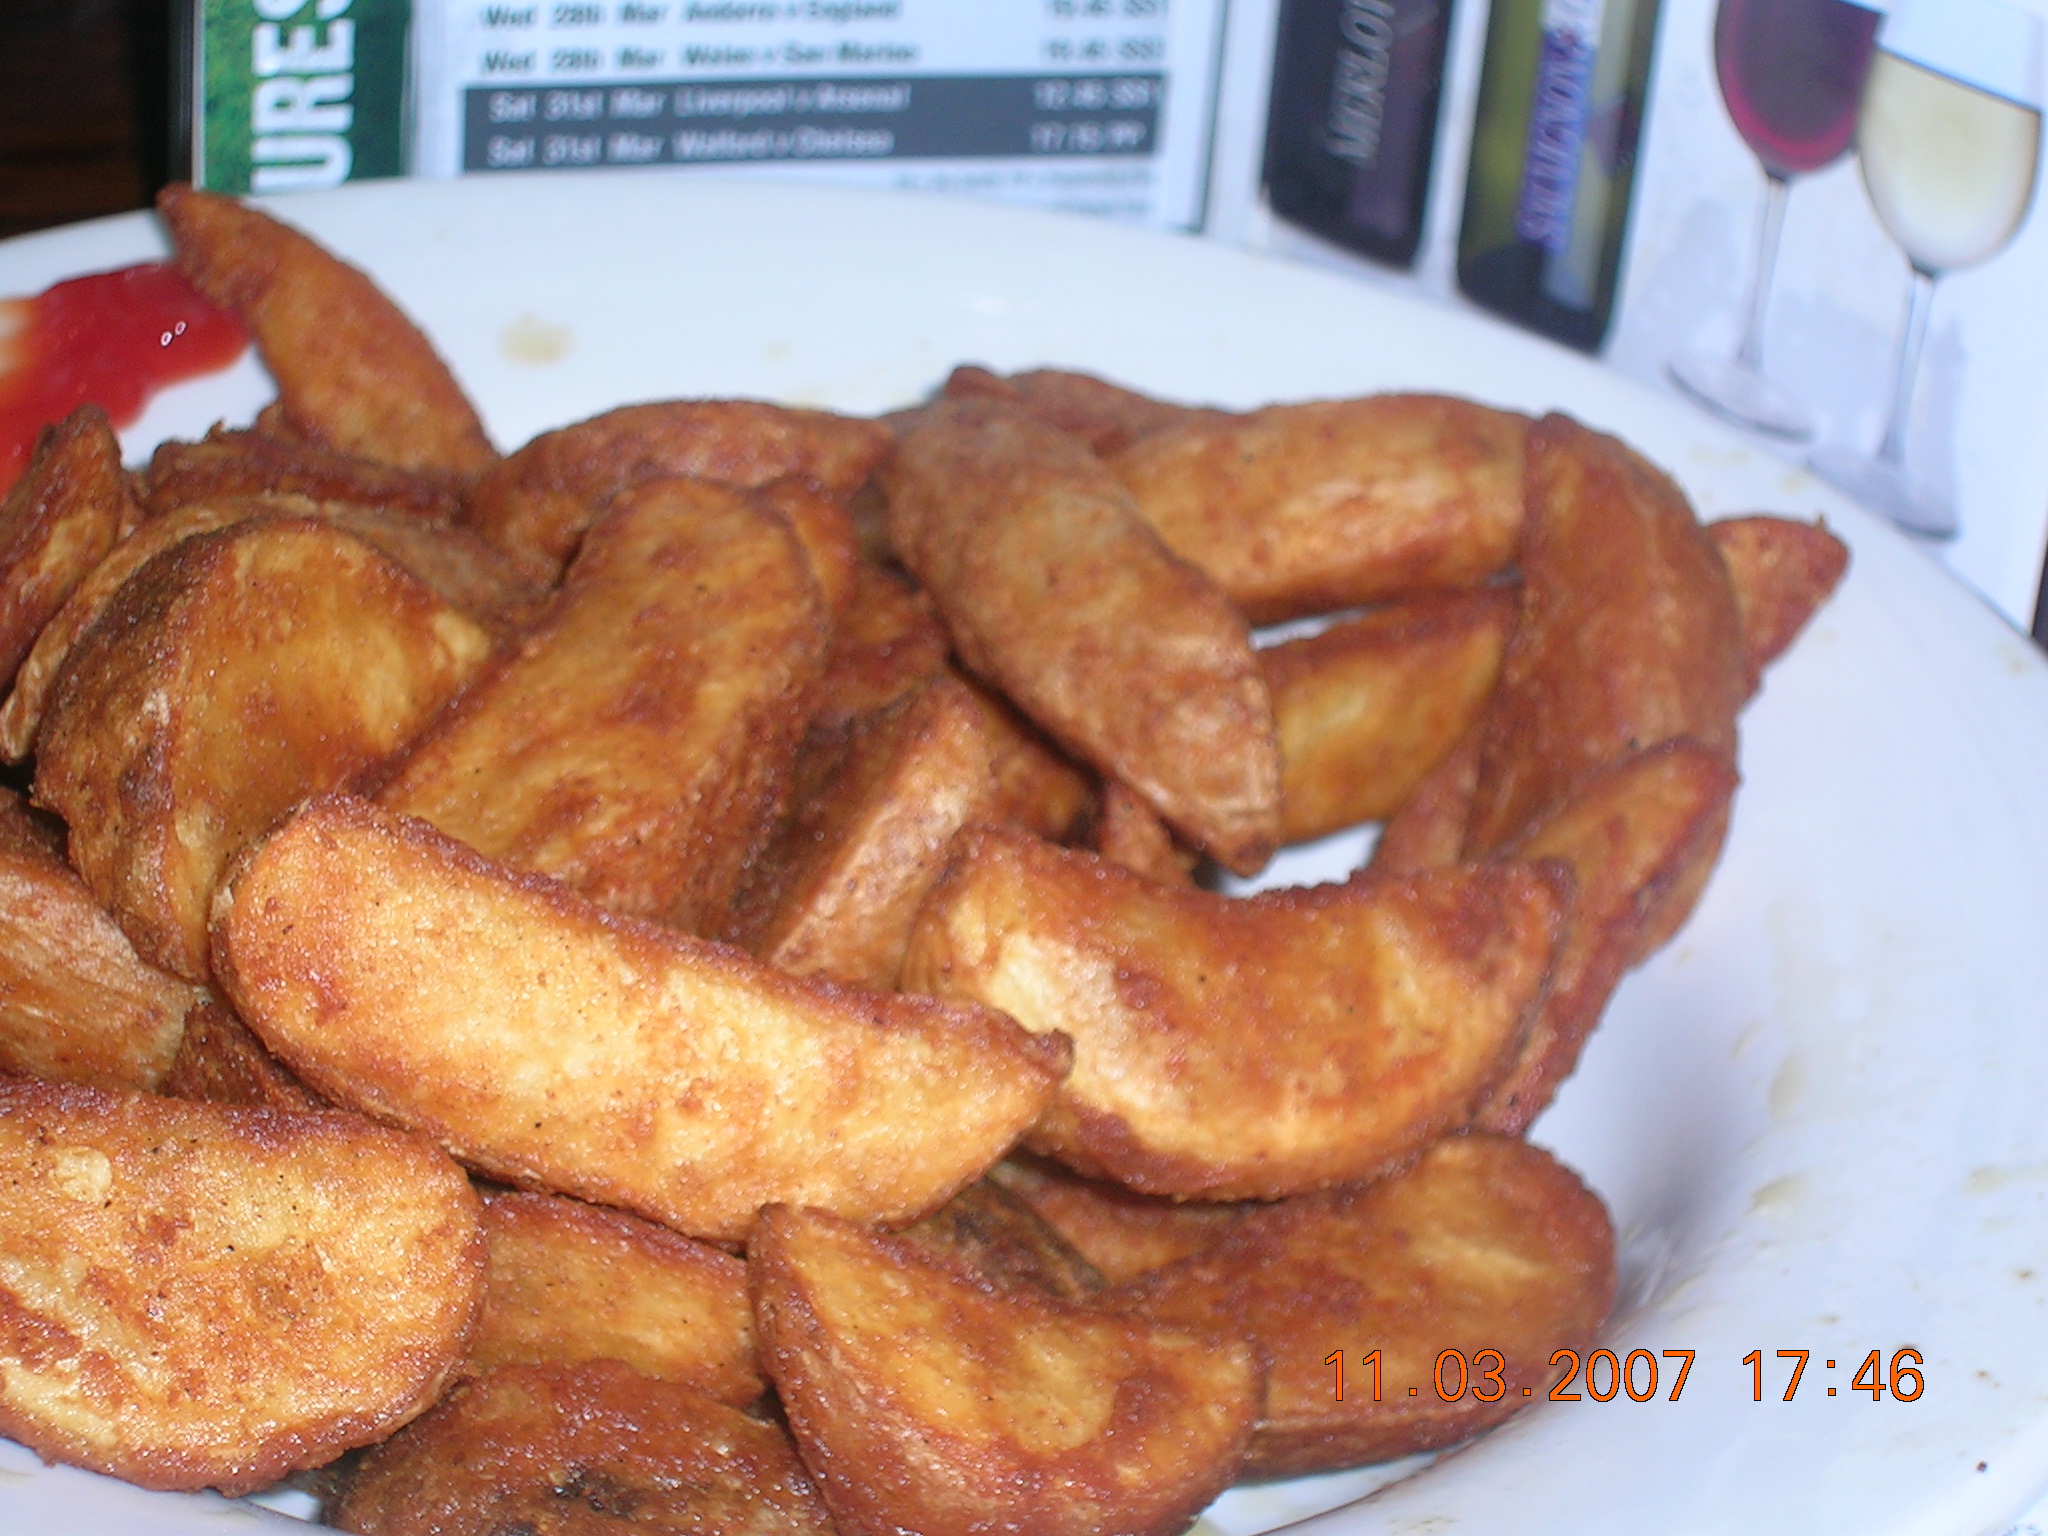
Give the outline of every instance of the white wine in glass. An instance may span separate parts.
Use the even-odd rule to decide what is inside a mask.
[[[1884,435],[1875,456],[1838,448],[1816,452],[1812,467],[1839,488],[1915,532],[1934,538],[1953,538],[1959,527],[1949,499],[1907,474],[1905,445],[1912,393],[1938,275],[1986,261],[2010,243],[2025,220],[2033,195],[2040,149],[2043,27],[2040,17],[1990,0],[1900,0],[1881,34],[1859,114],[1859,147],[1865,188],[1882,223],[1905,254],[1912,274]]]

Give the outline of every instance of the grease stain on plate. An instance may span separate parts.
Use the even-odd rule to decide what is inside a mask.
[[[1966,1192],[1972,1195],[1982,1195],[1994,1193],[2014,1185],[2048,1182],[2048,1161],[2016,1166],[1982,1165],[1972,1169],[1966,1180]]]
[[[1793,1174],[1773,1180],[1757,1189],[1751,1197],[1749,1209],[1752,1214],[1767,1216],[1788,1216],[1798,1204],[1804,1192],[1805,1181],[1803,1175]]]
[[[499,335],[499,351],[507,361],[521,366],[541,367],[558,362],[573,349],[574,333],[569,326],[546,321],[527,311],[505,327]]]

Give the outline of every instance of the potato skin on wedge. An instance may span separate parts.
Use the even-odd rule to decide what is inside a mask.
[[[430,1404],[460,1357],[480,1289],[484,1256],[475,1198],[459,1169],[426,1143],[343,1113],[297,1114],[0,1079],[0,1423],[0,1431],[49,1459],[90,1467],[151,1488],[249,1493],[388,1433]]]
[[[1074,1039],[1074,1068],[1026,1144],[1083,1171],[1150,1193],[1218,1199],[1271,1198],[1371,1177],[1467,1119],[1521,1037],[1548,973],[1565,900],[1558,872],[1524,865],[1467,866],[1399,881],[1364,881],[1233,898],[1154,883],[1110,863],[1002,828],[974,827],[957,842],[955,860],[922,909],[902,969],[905,988],[999,1007],[1032,1031],[1060,1030]]]
[[[1535,1401],[1558,1379],[1552,1352],[1589,1347],[1609,1313],[1615,1284],[1613,1229],[1602,1202],[1550,1155],[1517,1139],[1472,1133],[1439,1140],[1408,1167],[1370,1186],[1298,1198],[1244,1215],[1215,1247],[1109,1292],[1102,1303],[1189,1328],[1235,1327],[1250,1333],[1271,1357],[1264,1404],[1245,1465],[1248,1478],[1292,1476],[1382,1461],[1456,1443]],[[1439,1353],[1454,1348],[1468,1361],[1468,1391],[1445,1403],[1434,1385]],[[1350,1365],[1341,1403],[1327,1356],[1343,1350]],[[1381,1355],[1379,1401],[1361,1357],[1375,1350]],[[1475,1360],[1488,1350],[1499,1353],[1499,1386],[1480,1377],[1496,1363]]]
[[[771,1205],[749,1241],[749,1270],[763,1350],[794,1432],[843,1536],[984,1536],[1174,1536],[1234,1478],[1260,1392],[1261,1363],[1244,1340],[1150,1325],[1020,1290],[992,1295],[962,1270],[822,1212]]]
[[[642,1529],[668,1536],[833,1536],[830,1520],[785,1431],[674,1383],[646,1378],[611,1360],[572,1366],[507,1366],[459,1385],[432,1411],[368,1454],[326,1514],[333,1526],[364,1536],[587,1536]]]
[[[13,487],[0,501],[0,684],[13,677],[44,625],[127,527],[139,520],[140,509],[121,466],[119,445],[104,409],[88,403],[40,433],[32,458]]]
[[[875,1221],[906,1222],[937,1206],[1000,1155],[1040,1113],[1070,1058],[1066,1041],[1035,1038],[992,1010],[854,989],[782,973],[732,948],[608,913],[558,883],[497,866],[424,824],[337,794],[312,800],[245,858],[215,906],[215,951],[225,991],[262,1039],[320,1093],[436,1138],[465,1163],[498,1179],[615,1205],[701,1238],[741,1240],[762,1203],[795,1198]]]

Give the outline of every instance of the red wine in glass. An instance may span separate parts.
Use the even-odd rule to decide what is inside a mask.
[[[1880,15],[1844,0],[1722,0],[1715,23],[1715,60],[1720,91],[1735,127],[1769,173],[1787,177],[1820,170],[1844,154],[1852,144],[1864,81],[1869,69]]]
[[[1850,0],[1719,0],[1713,43],[1718,83],[1731,120],[1766,172],[1767,192],[1742,340],[1733,359],[1692,351],[1672,361],[1668,372],[1681,390],[1721,417],[1788,440],[1810,437],[1812,420],[1800,402],[1762,373],[1763,324],[1790,178],[1823,168],[1846,152],[1853,142],[1864,83],[1871,64],[1880,14]]]

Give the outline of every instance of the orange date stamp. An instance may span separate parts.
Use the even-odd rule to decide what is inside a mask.
[[[1557,1378],[1545,1396],[1554,1402],[1679,1401],[1698,1355],[1692,1349],[1630,1350],[1624,1356],[1604,1347],[1584,1354],[1572,1348],[1555,1350],[1548,1365]],[[1498,1402],[1513,1392],[1524,1398],[1536,1396],[1537,1386],[1510,1387],[1508,1362],[1500,1351],[1445,1349],[1437,1355],[1430,1385],[1439,1401],[1456,1402],[1468,1396],[1480,1402]],[[1888,1396],[1899,1402],[1917,1401],[1925,1390],[1924,1357],[1918,1349],[1902,1346],[1886,1357],[1879,1348],[1868,1351],[1845,1386],[1825,1385],[1825,1396],[1862,1392],[1875,1402]],[[1377,1349],[1358,1354],[1350,1388],[1377,1403],[1383,1399],[1383,1352]],[[1812,1350],[1775,1350],[1775,1359],[1792,1362],[1780,1401],[1793,1402],[1813,1358]],[[1764,1350],[1756,1349],[1739,1362],[1750,1370],[1752,1401],[1765,1401],[1766,1373]],[[1332,1369],[1335,1400],[1345,1401],[1348,1353],[1339,1349],[1322,1362]],[[1836,1357],[1823,1357],[1822,1372],[1834,1372],[1840,1363]],[[1404,1396],[1419,1397],[1425,1388],[1410,1385]]]

